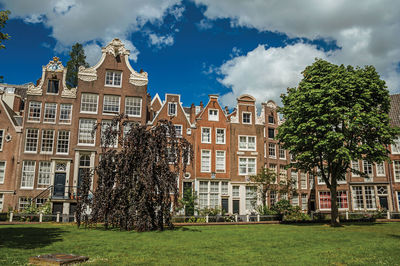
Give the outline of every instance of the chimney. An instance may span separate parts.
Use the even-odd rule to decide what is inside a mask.
[[[202,101],[200,101],[200,106],[202,111],[203,110],[204,106]]]
[[[229,111],[228,106],[225,106],[225,112],[227,116],[229,113]]]

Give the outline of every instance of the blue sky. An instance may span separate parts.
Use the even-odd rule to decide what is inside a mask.
[[[362,7],[355,1],[326,0],[283,1],[195,0],[191,1],[169,0],[130,1],[126,0],[103,1],[65,0],[41,0],[33,1],[11,0],[0,0],[0,9],[11,9],[12,15],[3,31],[9,33],[11,39],[5,43],[6,49],[0,51],[0,72],[6,83],[18,84],[36,81],[41,75],[41,66],[46,64],[54,56],[59,56],[64,64],[68,61],[68,53],[72,44],[79,41],[84,45],[88,61],[93,65],[101,54],[100,48],[116,37],[122,39],[131,51],[131,64],[137,71],[141,69],[149,73],[148,91],[153,96],[157,91],[163,100],[165,93],[180,93],[185,105],[207,101],[207,94],[219,93],[221,104],[234,107],[236,98],[243,93],[253,94],[259,103],[271,99],[279,102],[279,95],[298,83],[301,78],[301,71],[317,57],[323,58],[338,64],[365,65],[374,65],[385,80],[391,93],[398,93],[400,82],[400,21],[398,17],[400,5],[397,1],[386,0],[382,1],[365,0]]]

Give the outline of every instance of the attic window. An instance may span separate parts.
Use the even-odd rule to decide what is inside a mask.
[[[117,87],[121,87],[121,82],[122,72],[120,71],[106,71],[106,76],[105,85],[108,86]]]
[[[268,120],[269,124],[274,124],[275,122],[274,123],[274,118],[271,114],[269,117],[268,115]]]
[[[58,94],[59,90],[59,80],[51,79],[52,80],[48,80],[48,82],[47,93],[56,94]]]
[[[176,116],[177,112],[177,103],[168,103],[168,115],[171,116]]]
[[[208,120],[211,121],[217,121],[219,120],[218,117],[219,119],[218,114],[218,110],[214,109],[209,109],[209,113]]]

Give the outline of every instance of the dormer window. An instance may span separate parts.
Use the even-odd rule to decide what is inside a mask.
[[[243,112],[242,115],[242,123],[245,124],[251,124],[251,113],[249,112]]]
[[[47,93],[54,94],[58,94],[59,88],[59,80],[51,79],[52,80],[48,80],[48,82]]]
[[[171,116],[176,116],[177,112],[177,103],[168,103],[168,115]]]
[[[218,110],[213,109],[209,109],[209,113],[208,118],[209,121],[219,121],[218,112]]]
[[[106,86],[121,87],[121,82],[122,72],[120,71],[106,71],[106,79],[105,84]]]

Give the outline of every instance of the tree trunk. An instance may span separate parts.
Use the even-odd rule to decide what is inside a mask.
[[[336,178],[333,177],[331,183],[330,189],[331,199],[331,227],[336,227],[340,226],[339,213],[338,214],[337,195],[337,182]]]

